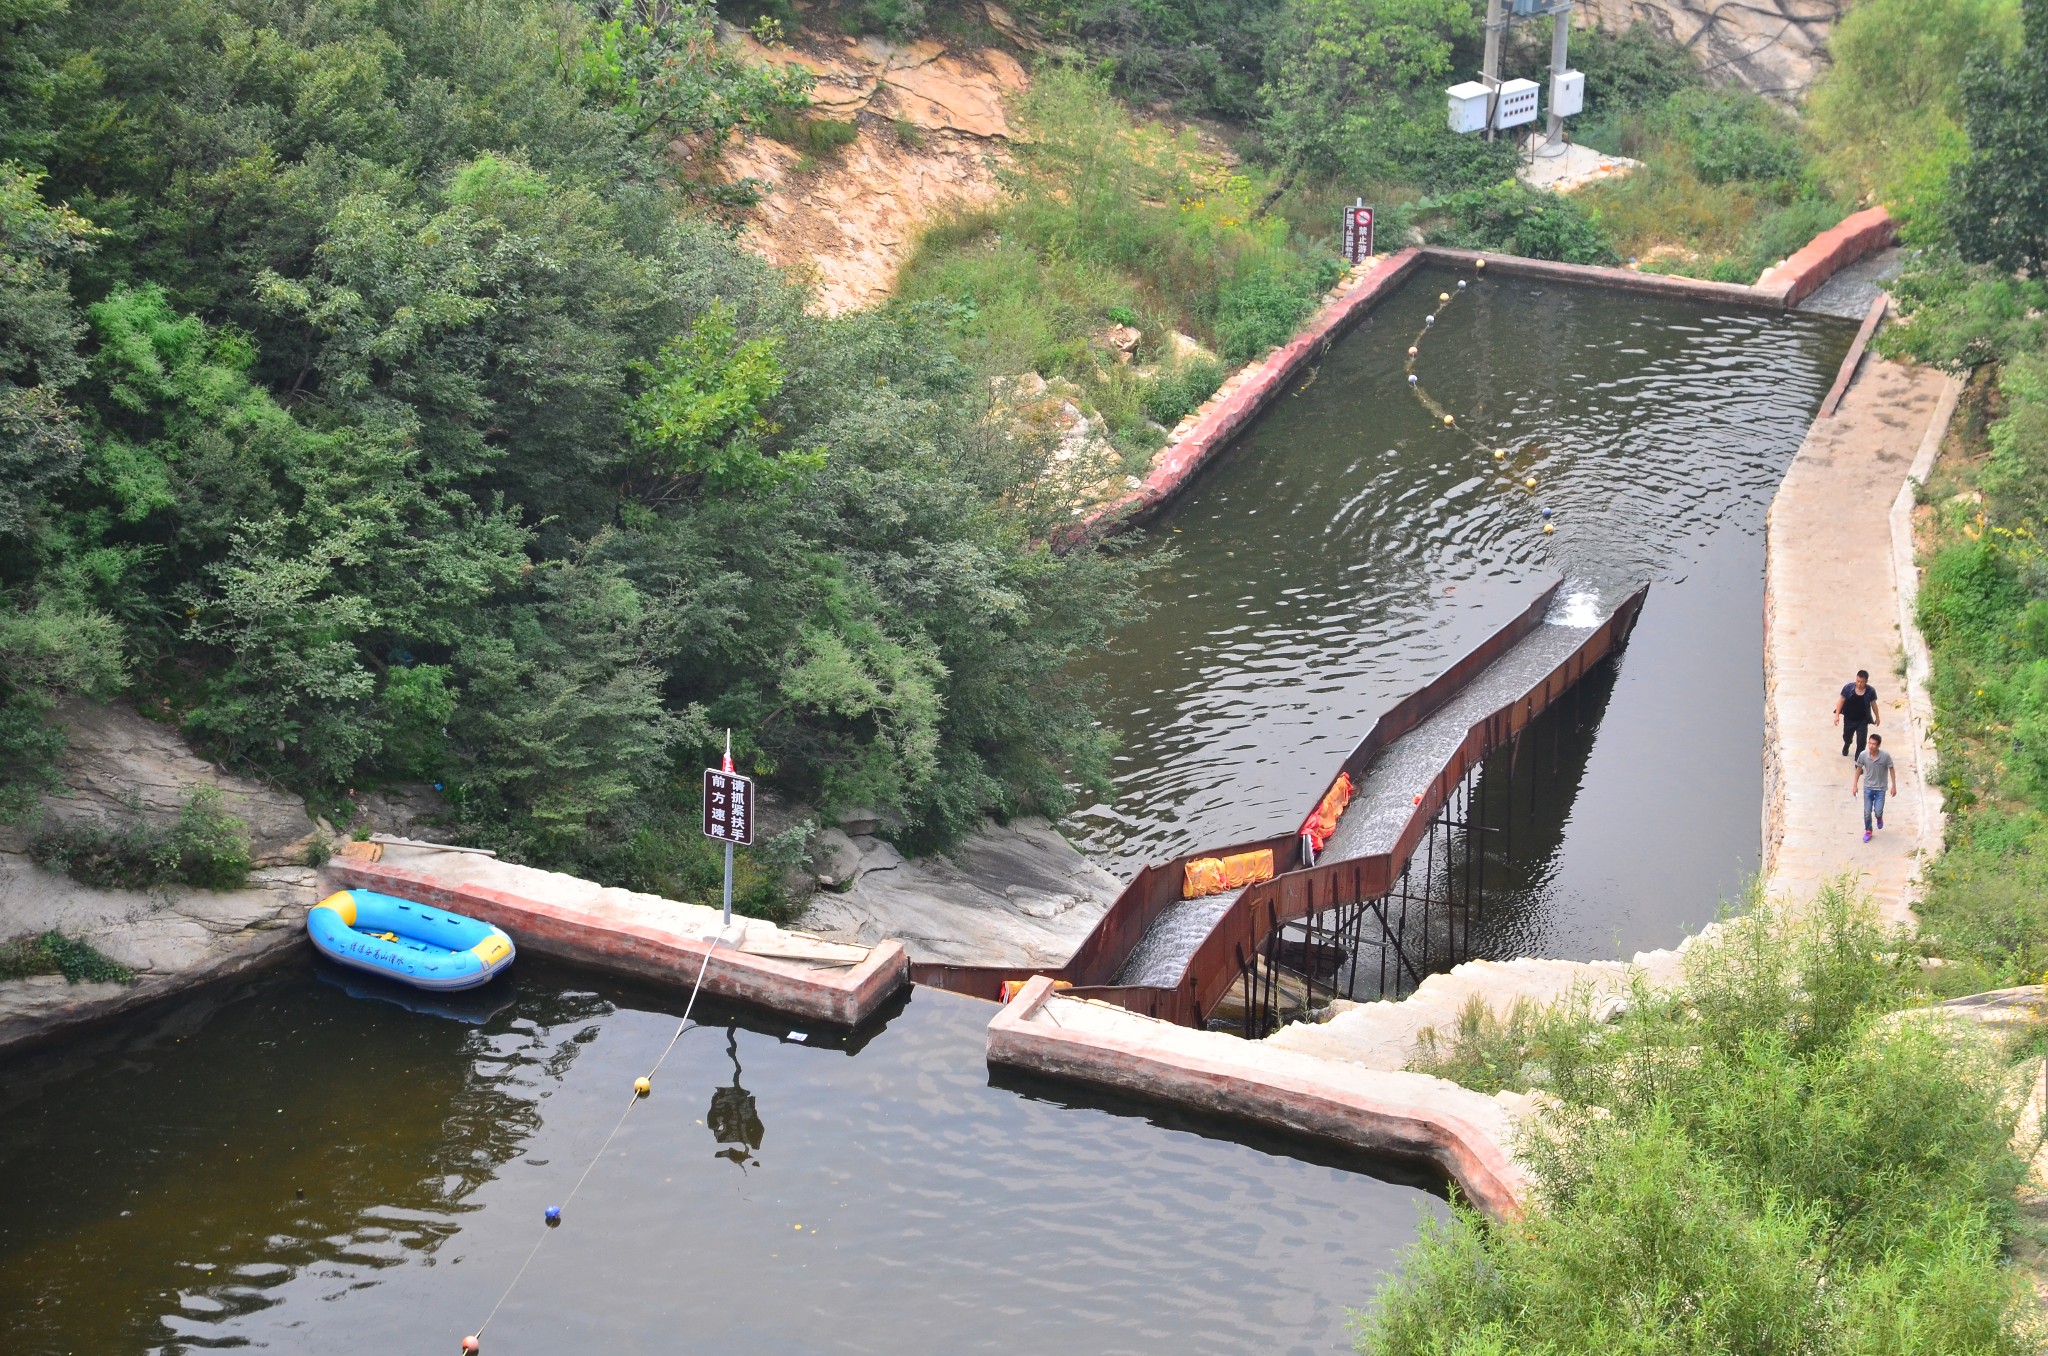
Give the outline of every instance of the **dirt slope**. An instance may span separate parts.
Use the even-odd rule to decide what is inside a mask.
[[[741,241],[771,262],[810,276],[822,309],[833,313],[874,303],[886,295],[923,222],[952,206],[988,200],[996,193],[995,173],[1013,136],[1004,101],[1029,84],[1024,64],[1001,47],[951,48],[929,38],[902,45],[878,39],[799,33],[786,45],[767,47],[748,37],[743,43],[757,60],[801,64],[818,78],[812,97],[815,116],[857,124],[854,142],[809,161],[797,150],[764,137],[753,137],[729,151],[724,165],[731,178],[752,177],[768,186],[766,197],[750,214]],[[1005,12],[989,4],[991,26],[999,32],[1014,24]]]

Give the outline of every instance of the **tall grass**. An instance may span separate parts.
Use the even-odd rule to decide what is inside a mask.
[[[1158,437],[1156,414],[1185,401],[1115,369],[1098,338],[1113,320],[1136,324],[1143,334],[1138,359],[1179,392],[1211,379],[1205,368],[1185,374],[1175,370],[1170,332],[1188,333],[1233,364],[1251,359],[1291,336],[1344,268],[1335,256],[1292,235],[1284,220],[1256,213],[1266,187],[1259,177],[1232,169],[1187,134],[1138,124],[1094,74],[1055,66],[1041,71],[1014,111],[1025,133],[999,203],[953,215],[929,226],[898,282],[901,299],[950,303],[961,352],[992,376],[1034,372],[1078,381],[1122,443],[1141,452]]]
[[[1645,165],[1624,177],[1590,186],[1578,196],[1623,254],[1644,260],[1647,268],[1746,283],[1847,214],[1851,202],[1828,187],[1811,159],[1796,122],[1754,95],[1687,87],[1646,108],[1605,118],[1594,134],[1602,149],[1645,160]]]
[[[2024,1166],[2010,1145],[2015,1113],[2003,1059],[1988,1039],[1945,1023],[1893,1019],[1909,977],[1866,905],[1834,887],[1796,918],[1761,908],[1690,949],[1685,984],[1668,996],[1638,990],[1617,1020],[1597,1023],[1582,1004],[1497,1022],[1474,1013],[1421,1066],[1441,1073],[1549,1091],[1558,1107],[1519,1146],[1537,1181],[1533,1209],[1519,1222],[1492,1226],[1467,1210],[1426,1233],[1374,1311],[1358,1320],[1359,1350],[1377,1356],[1567,1353],[2013,1353],[2035,1350],[2031,1301],[2000,1260]]]

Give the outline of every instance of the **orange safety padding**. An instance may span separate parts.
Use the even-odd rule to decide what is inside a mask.
[[[1312,849],[1320,853],[1353,796],[1354,788],[1348,773],[1340,772],[1339,777],[1302,826],[1301,832],[1309,837]]]
[[[1217,893],[1225,889],[1223,860],[1219,858],[1194,858],[1184,865],[1183,899],[1194,899]]]
[[[1238,854],[1222,859],[1225,888],[1239,888],[1254,883],[1271,879],[1274,874],[1274,860],[1272,849],[1261,849],[1250,852]]]
[[[1259,849],[1222,858],[1213,857],[1192,859],[1184,865],[1183,899],[1194,899],[1270,879],[1275,875],[1272,849]]]

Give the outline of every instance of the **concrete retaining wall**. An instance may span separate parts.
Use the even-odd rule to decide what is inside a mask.
[[[1527,1198],[1530,1182],[1510,1151],[1519,1099],[1490,1097],[1429,1075],[1368,1070],[1155,1020],[1106,1004],[1054,995],[1052,979],[1042,976],[1029,982],[989,1025],[990,1063],[1068,1079],[1341,1144],[1373,1155],[1426,1161],[1445,1173],[1473,1205],[1498,1219],[1518,1216]]]
[[[721,911],[599,885],[572,877],[498,862],[480,855],[391,848],[377,861],[337,857],[323,872],[333,888],[367,887],[482,919],[508,931],[522,951],[686,988],[702,973],[704,993],[843,1028],[857,1025],[910,980],[908,955],[893,939],[871,948],[825,941],[736,916],[730,930],[721,930]]]
[[[1874,207],[1854,214],[1825,231],[1778,266],[1766,270],[1751,290],[1783,307],[1796,306],[1841,269],[1894,242],[1897,228],[1883,207]]]
[[[1077,539],[1132,525],[1160,511],[1338,339],[1420,267],[1430,264],[1486,270],[1496,276],[1530,277],[1574,285],[1606,287],[1697,302],[1781,310],[1797,305],[1842,268],[1893,242],[1896,229],[1884,208],[1872,208],[1846,218],[1750,285],[1435,247],[1410,248],[1371,262],[1319,310],[1292,340],[1233,376],[1219,395],[1176,433],[1135,490],[1090,515],[1074,534]]]

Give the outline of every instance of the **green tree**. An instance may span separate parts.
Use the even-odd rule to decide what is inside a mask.
[[[634,438],[656,477],[653,497],[667,498],[689,481],[698,480],[710,491],[720,493],[763,489],[824,465],[823,452],[791,452],[778,457],[763,455],[762,442],[780,428],[767,413],[786,382],[779,338],[771,335],[745,340],[738,339],[733,308],[718,300],[696,322],[687,334],[664,345],[654,363],[637,365],[646,387],[631,407]]]
[[[1325,173],[1336,170],[1354,156],[1352,148],[1381,141],[1385,131],[1374,124],[1406,121],[1406,97],[1419,85],[1440,80],[1450,69],[1454,41],[1478,34],[1474,10],[1465,0],[1294,0],[1284,30],[1269,49],[1267,81],[1262,91],[1262,131],[1271,150],[1287,167]]]
[[[2006,272],[2040,275],[2048,261],[2048,5],[2037,1],[2022,5],[2022,39],[2019,52],[2009,61],[1987,54],[1966,67],[1960,97],[1971,152],[1956,171],[1953,230],[1964,258],[1990,264]]]
[[[1871,195],[1884,202],[1911,238],[1933,240],[1942,227],[1953,167],[1967,152],[1960,97],[1961,74],[1972,57],[1986,51],[2010,53],[2017,39],[2018,7],[2014,0],[1866,0],[1844,14],[1829,38],[1830,65],[1808,100],[1808,113],[1832,173],[1858,195]]]

